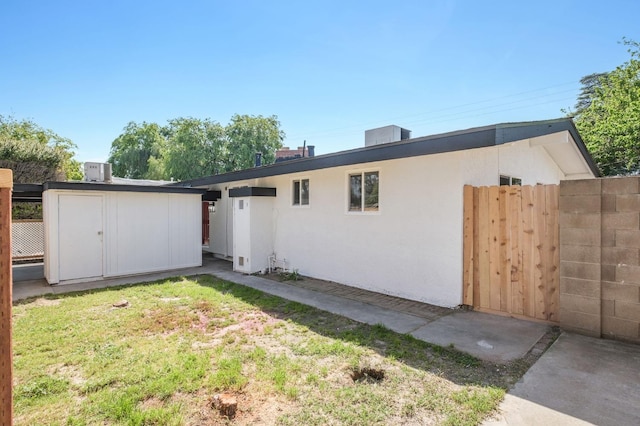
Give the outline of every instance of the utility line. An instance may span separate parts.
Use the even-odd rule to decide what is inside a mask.
[[[419,113],[395,117],[386,120],[387,122],[402,121],[412,117],[417,117],[437,113],[441,113],[444,111],[458,110],[469,107],[488,103],[503,99],[512,98],[518,96],[544,91],[554,88],[562,87],[575,84],[575,82],[569,82],[545,87],[492,98],[449,107],[434,109]],[[292,140],[298,139],[305,137],[323,135],[330,135],[342,130],[355,129],[359,131],[364,128],[374,126],[380,123],[368,122],[370,123],[362,123],[314,132],[307,133],[303,136],[296,135],[286,138]],[[542,97],[551,96],[562,93],[574,92],[578,89],[569,89],[552,93],[548,95],[546,94],[536,96],[494,105],[489,108],[524,102]],[[471,108],[473,109],[454,112],[450,114],[466,114],[478,110],[478,108]]]

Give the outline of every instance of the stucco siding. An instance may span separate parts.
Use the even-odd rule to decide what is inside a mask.
[[[247,182],[235,182],[211,187],[222,191],[222,199],[216,203],[216,213],[211,216],[211,246],[215,254],[227,245],[227,230],[228,188],[244,185],[275,187],[278,193],[273,201],[271,240],[270,244],[262,242],[265,257],[273,253],[280,259],[286,259],[288,265],[305,275],[442,306],[453,307],[462,303],[462,257],[463,185],[497,185],[501,174],[510,174],[523,180],[523,184],[558,183],[561,177],[558,167],[541,149],[529,147],[525,141],[505,146],[485,148],[324,169],[257,179]],[[379,212],[348,213],[348,174],[360,171],[379,171]],[[293,179],[310,179],[310,206],[292,206],[292,183]]]

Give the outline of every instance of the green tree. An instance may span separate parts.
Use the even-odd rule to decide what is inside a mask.
[[[574,115],[578,115],[591,105],[594,96],[597,88],[602,88],[602,83],[606,78],[608,74],[607,72],[602,72],[600,73],[595,73],[585,76],[580,79],[580,84],[582,85],[581,90],[576,103]]]
[[[156,170],[162,169],[165,177],[180,180],[192,179],[214,174],[224,171],[225,162],[227,158],[227,149],[224,129],[220,124],[209,119],[183,118],[178,118],[169,121],[168,125],[165,129],[167,136],[167,149],[163,156],[164,162],[163,166],[155,165]]]
[[[112,143],[110,154],[108,162],[112,164],[112,172],[114,176],[136,179],[149,178],[149,173],[150,163],[154,164],[153,174],[158,175],[157,159],[161,157],[162,152],[166,145],[166,141],[163,134],[163,130],[158,124],[145,122],[138,124],[134,122],[130,122],[125,127],[122,134],[117,137]]]
[[[274,163],[276,150],[282,148],[282,142],[285,136],[284,132],[280,130],[280,123],[275,115],[268,117],[259,116],[240,115],[236,114],[231,119],[225,130],[228,141],[228,149],[229,153],[225,169],[228,171],[232,171],[250,168],[254,166],[255,157],[255,153],[259,152],[262,153],[262,161],[265,165]]]
[[[51,130],[42,128],[31,120],[17,120],[12,117],[5,117],[0,114],[0,167],[11,168],[14,173],[14,181],[18,183],[39,183],[52,180],[77,180],[82,179],[81,164],[74,157],[75,144],[69,139],[59,136]]]
[[[604,76],[597,78],[590,93],[578,105],[584,106],[575,113],[575,123],[603,175],[614,175],[640,173],[640,43],[631,40],[623,39],[623,43],[627,46],[630,56],[629,60]]]
[[[210,119],[180,118],[169,120],[167,125],[163,127],[153,123],[129,123],[112,143],[110,156],[108,161],[112,164],[114,176],[143,179],[184,180],[254,167],[255,152],[262,152],[263,164],[275,163],[275,151],[281,147],[284,136],[276,116],[265,117],[235,114],[226,127]]]

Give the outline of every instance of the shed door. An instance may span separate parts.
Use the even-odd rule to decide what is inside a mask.
[[[59,268],[60,280],[68,280],[98,277],[103,276],[103,257],[102,234],[103,230],[102,211],[102,196],[76,195],[59,195],[59,232]]]

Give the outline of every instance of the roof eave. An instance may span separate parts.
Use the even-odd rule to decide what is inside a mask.
[[[328,168],[403,158],[494,146],[562,131],[566,130],[570,132],[578,148],[593,174],[598,177],[600,173],[570,117],[551,120],[500,124],[475,128],[366,147],[332,153],[314,157],[310,157],[237,171],[174,183],[168,186],[199,187],[228,182],[239,181]]]

